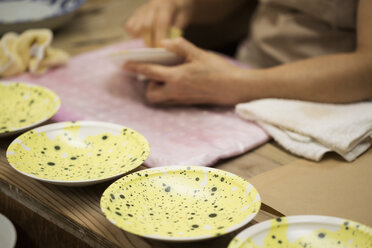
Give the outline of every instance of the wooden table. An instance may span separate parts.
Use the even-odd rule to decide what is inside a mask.
[[[113,182],[108,182],[93,186],[78,188],[65,187],[46,184],[26,177],[18,173],[10,167],[6,159],[5,154],[7,147],[15,137],[0,139],[0,211],[10,218],[16,226],[18,234],[18,240],[17,247],[156,247],[225,247],[237,232],[207,241],[194,243],[168,243],[144,239],[121,230],[106,220],[100,210],[99,203],[102,192]],[[54,46],[64,49],[72,55],[93,50],[106,45],[126,40],[130,38],[124,31],[123,25],[134,9],[145,1],[117,0],[90,0],[82,8],[71,22],[55,32]],[[284,151],[273,143],[270,142],[244,155],[218,162],[214,167],[232,172],[247,179],[258,174],[290,162],[297,158]],[[265,205],[252,223],[259,222],[280,215],[268,207]]]

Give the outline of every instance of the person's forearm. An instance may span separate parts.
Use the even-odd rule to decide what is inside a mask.
[[[240,73],[240,78],[244,78],[240,83],[240,87],[245,88],[239,100],[240,102],[263,98],[279,98],[296,99],[309,101],[335,103],[343,103],[360,101],[372,98],[372,56],[360,53],[352,53],[348,54],[330,55],[308,59],[279,66],[267,69],[247,70]]]
[[[193,7],[193,15],[192,24],[203,24],[217,22],[223,19],[228,16],[242,4],[243,4],[245,0],[187,0],[190,1]]]

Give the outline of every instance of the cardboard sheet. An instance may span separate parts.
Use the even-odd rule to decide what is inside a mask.
[[[300,159],[274,170],[259,175],[250,179],[250,181],[257,189],[261,196],[264,203],[287,216],[292,215],[300,215],[304,214],[333,216],[353,220],[372,227],[372,149],[369,149],[366,153],[352,163],[345,162],[338,158],[330,156],[320,162],[312,162]]]

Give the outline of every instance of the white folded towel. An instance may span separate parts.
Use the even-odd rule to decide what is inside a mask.
[[[235,109],[237,114],[243,118],[255,122],[268,132],[278,143],[291,152],[295,154],[312,160],[319,161],[327,151],[334,151],[341,155],[346,161],[352,161],[369,148],[372,142],[372,101],[348,104],[330,104],[307,102],[294,100],[272,99],[263,99],[246,103],[238,104]]]

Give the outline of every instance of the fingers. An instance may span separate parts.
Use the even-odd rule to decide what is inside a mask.
[[[133,37],[137,37],[140,35],[138,35],[140,28],[139,24],[137,23],[133,17],[125,24],[125,30]]]
[[[180,103],[175,99],[173,99],[170,92],[171,92],[171,88],[169,84],[160,83],[155,81],[150,81],[147,86],[146,93],[146,98],[149,103],[152,104],[160,106],[167,106],[176,105]]]
[[[156,46],[160,46],[160,41],[168,37],[169,30],[172,23],[173,16],[175,11],[173,5],[169,5],[171,6],[164,6],[164,8],[159,8],[157,16],[155,21],[154,34],[154,45]]]
[[[159,65],[150,64],[134,62],[128,62],[124,64],[124,69],[134,73],[143,75],[148,78],[153,80],[160,81],[166,81],[171,75],[171,68]]]
[[[144,5],[133,14],[133,15],[128,21],[125,26],[126,31],[133,37],[136,38],[141,37],[144,41],[146,45],[150,46],[150,47],[154,45],[154,37],[153,33],[155,32],[154,27],[154,21],[157,9],[149,5]]]
[[[147,10],[147,6],[142,6],[136,11],[134,13],[130,19],[129,19],[125,25],[125,28],[126,30],[131,36],[136,38],[140,36],[142,31],[144,19],[142,18],[144,14]]]
[[[177,28],[182,30],[187,26],[188,22],[189,22],[187,17],[185,13],[180,13],[175,17],[174,24],[173,26]]]
[[[150,81],[147,86],[146,93],[146,98],[149,103],[154,104],[158,104],[164,102],[166,97],[164,93],[164,91],[165,85],[161,83],[154,81]]]
[[[198,48],[194,45],[183,38],[181,37],[177,37],[179,38],[163,40],[162,42],[162,46],[168,50],[180,56],[181,57],[186,59],[186,61],[187,61],[200,56],[200,54],[204,53],[204,51],[203,50]]]
[[[141,34],[140,36],[146,45],[146,46],[151,47],[155,46],[154,45],[153,34],[153,30],[149,28],[144,28],[143,30],[142,28]]]
[[[170,28],[173,24],[176,12],[176,8],[173,2],[171,0],[169,3],[161,4],[153,4],[156,2],[151,2],[139,8],[127,22],[125,28],[131,36],[136,38],[141,37],[148,46],[152,47],[156,46],[160,46],[160,41],[168,37],[168,35]]]
[[[153,8],[149,10],[144,12],[141,17],[143,21],[142,20],[141,33],[141,37],[144,41],[147,46],[152,47],[154,46],[154,35],[153,35],[155,31],[153,25],[154,19],[156,15],[156,8]]]

